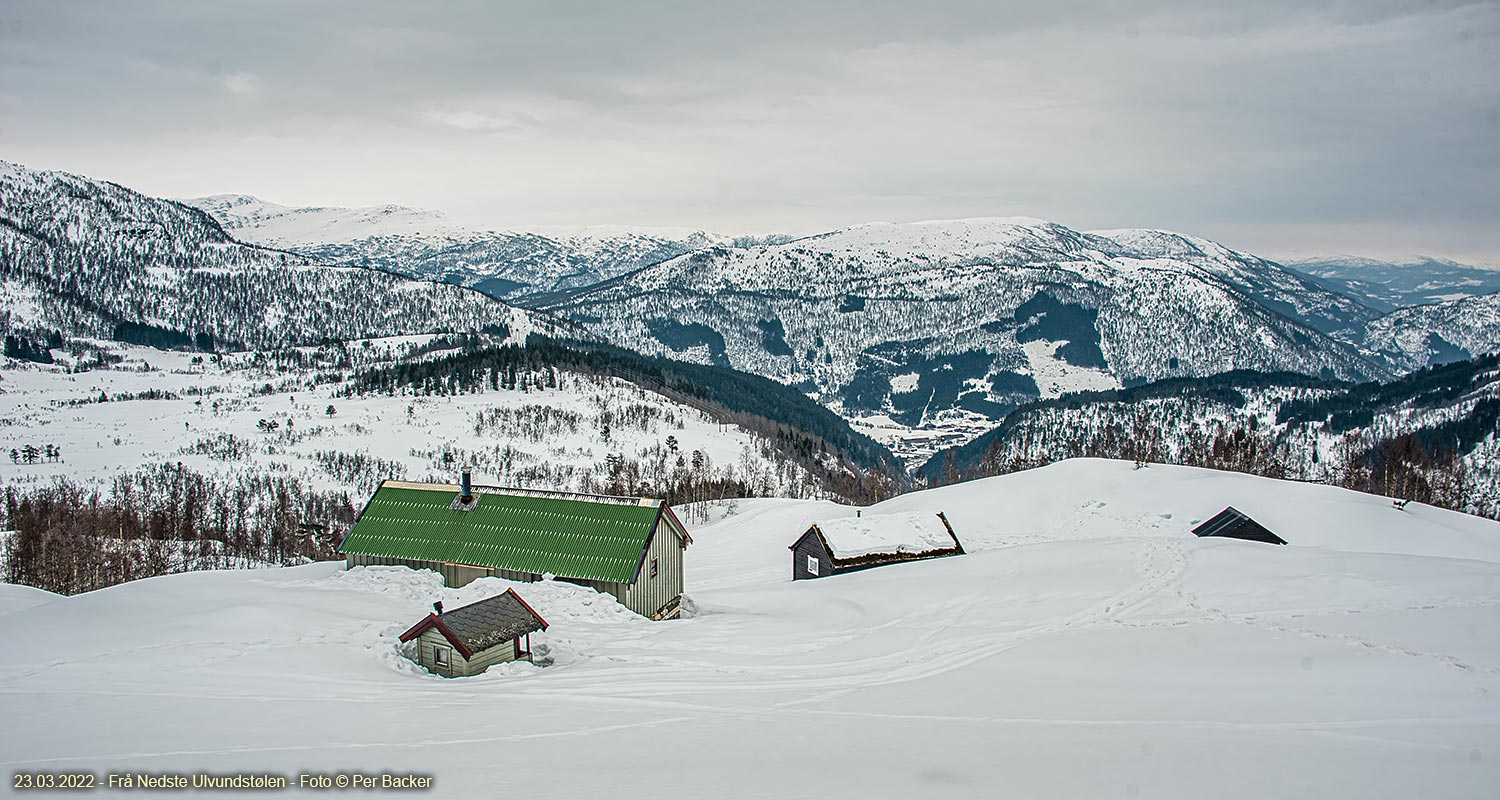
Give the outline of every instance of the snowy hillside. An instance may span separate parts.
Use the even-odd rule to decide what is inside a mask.
[[[1364,329],[1364,345],[1405,369],[1416,369],[1431,363],[1440,363],[1500,352],[1500,292],[1400,309],[1370,322]]]
[[[794,383],[852,419],[863,419],[897,439],[912,431],[961,432],[998,418],[1018,403],[1080,389],[1098,389],[1165,377],[1211,374],[1231,369],[1286,370],[1356,379],[1387,375],[1386,368],[1320,331],[1358,326],[1374,312],[1266,261],[1188,236],[1152,231],[1081,233],[1056,224],[1021,218],[862,225],[769,247],[705,249],[589,288],[539,299],[539,305],[570,317],[597,334],[639,350],[721,363]],[[906,449],[908,455],[934,446],[929,441]]]
[[[921,470],[932,480],[950,482],[958,476],[994,475],[1086,455],[1198,466],[1310,481],[1418,501],[1490,517],[1500,517],[1500,357],[1490,356],[1423,369],[1385,384],[1350,385],[1290,374],[1233,373],[1201,379],[1174,379],[1123,390],[1083,394],[1023,406],[990,431],[961,446],[936,454]]]
[[[451,483],[465,466],[480,480],[499,485],[662,497],[684,505],[689,521],[729,508],[741,496],[868,497],[862,473],[830,444],[827,453],[805,447],[811,435],[791,422],[770,422],[683,394],[697,385],[681,381],[667,394],[602,370],[551,366],[537,358],[529,369],[513,365],[461,389],[429,383],[386,391],[349,391],[357,376],[383,368],[425,368],[457,353],[483,352],[447,338],[423,335],[279,352],[208,356],[107,343],[111,363],[76,372],[66,355],[45,366],[12,361],[0,376],[0,482],[6,502],[0,516],[1,582],[22,583],[69,595],[175,572],[303,563],[331,556],[371,492],[385,478]],[[831,413],[790,392],[805,406],[838,421]],[[503,352],[536,355],[529,346]]]
[[[36,171],[0,161],[0,255],[8,332],[44,337],[48,332],[174,346],[232,349],[272,347],[405,334],[489,330],[502,336],[536,329],[557,330],[557,325],[543,316],[507,306],[481,294],[440,283],[409,280],[373,270],[319,265],[299,256],[239,244],[201,211],[178,203],[146,197],[118,185],[64,173]]]
[[[208,359],[191,353],[118,345],[119,363],[73,375],[66,365],[14,365],[0,374],[0,450],[58,447],[63,457],[28,463],[0,458],[0,485],[23,490],[65,477],[97,488],[144,465],[173,461],[202,474],[270,474],[291,477],[310,490],[348,491],[357,506],[383,478],[450,481],[465,464],[482,480],[501,485],[571,490],[596,489],[610,482],[610,458],[639,480],[663,484],[681,460],[704,477],[734,477],[786,497],[818,493],[805,474],[776,456],[756,436],[618,378],[559,371],[514,388],[488,388],[451,395],[411,394],[350,396],[343,389],[347,373],[393,362],[426,359],[455,350],[430,336],[373,340],[347,348],[307,348],[303,365],[247,354]]]
[[[0,616],[0,634],[29,646],[6,648],[0,658],[7,711],[25,723],[0,730],[0,764],[9,771],[274,773],[297,783],[300,773],[430,774],[435,797],[461,796],[509,785],[560,797],[589,796],[632,785],[700,797],[1051,797],[1256,798],[1397,797],[1492,798],[1500,776],[1500,528],[1495,522],[1333,489],[1197,470],[1087,460],[895,498],[872,512],[945,512],[969,554],[792,584],[787,545],[813,521],[841,513],[829,502],[748,500],[736,515],[694,531],[685,574],[695,614],[681,621],[651,624],[584,588],[553,582],[515,586],[552,627],[532,640],[544,666],[510,665],[471,679],[429,677],[404,658],[396,637],[440,598],[449,608],[501,592],[511,584],[488,578],[461,590],[440,589],[436,575],[390,567],[343,572],[338,565],[170,576],[42,603]],[[1231,503],[1291,542],[1288,547],[1194,539],[1187,530]]]
[[[454,223],[439,212],[393,206],[360,208],[288,207],[245,195],[217,195],[184,201],[209,213],[238,239],[296,252],[322,263],[380,268],[425,279],[472,287],[501,298],[582,286],[723,241],[724,237],[695,230],[606,227],[520,231],[472,229]]]

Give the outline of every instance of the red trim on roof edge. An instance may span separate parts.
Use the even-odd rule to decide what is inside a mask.
[[[515,592],[513,588],[509,588],[506,592],[511,595],[534,617],[541,623],[543,631],[547,629],[548,624],[519,594]]]
[[[466,660],[473,658],[473,653],[452,631],[437,615],[433,615],[435,625],[450,643],[463,654]]]
[[[432,622],[435,615],[430,612],[428,616],[402,634],[399,640],[404,643],[418,636],[429,627],[431,627]]]
[[[436,627],[448,642],[452,645],[467,659],[472,659],[473,653],[436,614],[430,612],[426,618],[401,635],[400,641],[404,643],[419,636],[429,628]]]
[[[682,532],[684,537],[684,548],[694,542],[685,525],[681,521],[670,506],[664,500],[665,513],[670,516]]]

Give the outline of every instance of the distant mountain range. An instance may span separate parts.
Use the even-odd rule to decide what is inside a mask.
[[[355,208],[281,206],[246,195],[216,195],[183,201],[210,214],[238,239],[294,252],[320,263],[382,269],[428,280],[437,280],[474,288],[501,299],[584,286],[728,239],[697,230],[672,229],[582,228],[550,233],[476,229],[455,224],[439,212],[395,206]]]
[[[1415,370],[1430,364],[1451,362],[1500,351],[1500,294],[1493,293],[1397,310],[1368,323],[1358,343],[1377,354],[1400,371]]]
[[[577,230],[566,233],[478,231],[454,225],[438,213],[391,206],[361,209],[291,208],[236,194],[183,202],[152,199],[111,183],[0,163],[0,254],[6,309],[0,323],[30,353],[55,334],[116,339],[172,347],[262,349],[403,334],[487,331],[519,342],[528,332],[606,343],[643,353],[755,373],[797,388],[911,460],[979,435],[1016,408],[1040,399],[1239,371],[1311,375],[1326,381],[1381,381],[1421,367],[1500,350],[1500,295],[1469,296],[1385,313],[1314,276],[1194,236],[1156,230],[1081,231],[1033,218],[1001,218],[859,225],[799,239],[732,240],[698,231]]]
[[[1283,261],[1286,265],[1324,288],[1344,294],[1382,313],[1412,306],[1438,303],[1500,291],[1500,269],[1488,269],[1461,264],[1453,261],[1425,257],[1396,262],[1354,257],[1323,257]]]
[[[189,205],[145,196],[118,185],[60,172],[38,171],[0,161],[0,292],[5,296],[4,327],[9,334],[43,338],[51,334],[121,340],[161,346],[229,349],[282,347],[351,339],[436,332],[489,331],[502,338],[535,330],[561,332],[556,320],[499,302],[483,294],[448,284],[411,280],[385,271],[321,265],[303,256],[237,242],[209,215]]]
[[[888,451],[800,392],[756,376],[709,366],[644,358],[593,340],[577,326],[542,312],[519,308],[469,288],[405,277],[377,269],[319,264],[302,255],[236,241],[206,212],[184,203],[148,197],[115,184],[0,162],[0,324],[6,340],[3,367],[26,360],[53,364],[56,349],[67,367],[104,368],[120,357],[113,341],[186,351],[273,351],[272,364],[292,364],[299,380],[318,379],[370,388],[380,373],[379,391],[440,396],[511,388],[564,372],[592,376],[576,385],[596,400],[608,448],[610,419],[625,428],[645,406],[620,404],[601,376],[616,377],[664,397],[669,407],[696,409],[719,421],[761,434],[759,455],[741,459],[742,495],[795,480],[804,492],[826,491],[869,500],[894,479]],[[342,346],[351,341],[425,334],[463,334],[410,340],[411,355],[373,370],[363,348]],[[614,450],[616,467],[645,458]],[[708,476],[702,479],[734,485],[727,468]],[[532,404],[523,410],[550,419],[551,408]],[[289,371],[272,367],[265,380],[279,380]],[[764,460],[780,472],[768,478],[758,466]],[[314,352],[288,353],[289,348],[320,345]],[[658,462],[668,459],[658,442]]]
[[[334,263],[368,265],[469,286],[568,318],[602,339],[646,353],[748,370],[797,387],[913,457],[977,434],[1018,405],[1040,398],[1235,370],[1288,371],[1346,380],[1384,379],[1424,365],[1492,351],[1498,346],[1485,326],[1487,302],[1448,299],[1488,288],[1486,271],[1449,263],[1398,265],[1350,259],[1300,262],[1295,269],[1192,236],[1156,230],[1079,231],[1036,219],[986,219],[862,225],[798,239],[732,240],[698,231],[598,231],[561,235],[533,232],[477,231],[455,226],[439,213],[390,206],[362,209],[288,208],[235,194],[193,200],[239,235]],[[1390,313],[1412,300],[1439,302],[1430,308]],[[1415,277],[1428,266],[1437,271],[1430,281]]]
[[[1109,388],[1178,376],[1206,375],[1231,369],[1289,371],[1352,380],[1388,377],[1393,369],[1343,338],[1377,317],[1374,311],[1266,260],[1183,234],[1134,230],[1082,233],[1054,223],[1028,219],[980,219],[858,226],[777,245],[701,250],[585,288],[530,299],[536,306],[571,318],[604,339],[645,352],[724,364],[795,384],[851,419],[886,419],[904,428],[946,427],[999,418],[1019,404],[1076,390]]]

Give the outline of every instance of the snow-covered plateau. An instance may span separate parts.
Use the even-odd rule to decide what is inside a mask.
[[[653,624],[576,585],[482,580],[459,590],[441,588],[437,575],[398,568],[343,569],[340,563],[164,576],[70,597],[38,598],[33,589],[0,586],[0,690],[9,722],[0,733],[0,762],[8,772],[281,773],[384,773],[432,775],[434,797],[523,794],[574,797],[631,789],[694,797],[1328,798],[1333,797],[1494,798],[1500,767],[1500,523],[1333,488],[1186,468],[1076,459],[1030,471],[903,495],[865,512],[945,513],[969,554],[792,583],[787,547],[812,521],[855,512],[824,501],[744,500],[737,513],[695,528],[686,566],[689,619]],[[514,586],[551,625],[532,642],[544,666],[512,665],[469,679],[428,676],[404,657],[397,636],[440,599],[451,608]],[[1230,503],[1291,542],[1286,547],[1192,537],[1190,529]]]

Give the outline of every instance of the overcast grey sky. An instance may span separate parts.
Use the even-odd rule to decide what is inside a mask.
[[[511,3],[31,2],[0,3],[0,158],[107,178],[153,194],[182,197],[235,191],[294,205],[412,204],[488,225],[567,224],[689,225],[727,232],[813,232],[856,222],[1000,215],[1036,215],[1079,228],[1161,226],[1275,256],[1340,252],[1385,256],[1422,253],[1500,264],[1500,3],[1299,0],[1095,2],[541,2]]]

